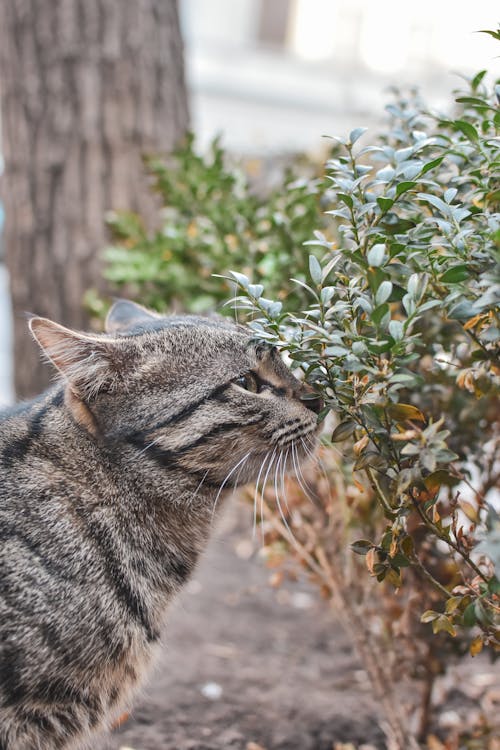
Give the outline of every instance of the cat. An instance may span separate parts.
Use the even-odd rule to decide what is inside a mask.
[[[207,542],[217,510],[233,485],[257,480],[260,471],[281,459],[284,466],[303,459],[316,440],[321,399],[293,376],[273,347],[255,343],[247,330],[221,318],[162,316],[125,300],[118,300],[108,314],[105,334],[83,334],[36,316],[30,320],[30,330],[44,353],[63,377],[36,400],[12,408],[0,417],[0,750],[63,750],[83,747],[108,728],[129,703],[157,652],[167,604],[190,576]]]

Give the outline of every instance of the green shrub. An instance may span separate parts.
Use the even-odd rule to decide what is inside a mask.
[[[265,551],[274,561],[298,559],[331,602],[353,639],[385,713],[392,747],[416,748],[416,736],[425,737],[432,722],[431,699],[433,681],[456,654],[477,654],[485,645],[500,651],[500,520],[490,500],[500,482],[500,427],[499,410],[500,192],[499,87],[489,86],[483,70],[457,95],[453,115],[431,113],[415,91],[406,96],[395,90],[387,127],[375,138],[356,128],[346,139],[337,138],[323,178],[286,175],[280,186],[263,195],[254,191],[243,169],[230,163],[216,141],[208,157],[197,156],[191,139],[168,162],[148,158],[146,165],[162,204],[158,229],[153,232],[139,216],[120,212],[109,217],[115,243],[106,251],[106,277],[143,303],[161,310],[177,306],[193,311],[235,306],[259,339],[275,344],[324,396],[326,425],[319,468],[309,467],[304,476],[288,482],[288,503],[277,507],[269,491],[258,487],[254,500],[264,513]],[[399,696],[399,684],[405,678],[421,680],[423,688],[413,702],[420,719],[416,729]],[[474,748],[487,747],[488,727],[481,727],[484,744],[474,735]],[[229,290],[218,276],[228,278]]]
[[[114,243],[104,252],[106,280],[121,288],[126,287],[127,294],[158,310],[177,307],[192,312],[203,312],[222,305],[227,297],[227,290],[214,275],[236,268],[252,275],[257,285],[265,281],[270,293],[286,299],[291,308],[306,301],[302,289],[286,281],[291,266],[300,279],[306,279],[307,260],[302,251],[302,244],[311,237],[321,220],[320,197],[321,178],[312,176],[309,166],[308,179],[298,178],[287,168],[277,188],[260,192],[253,187],[248,172],[251,167],[266,167],[261,164],[250,164],[248,170],[230,161],[217,140],[212,143],[208,154],[202,156],[196,153],[193,137],[188,137],[167,160],[151,156],[145,159],[145,168],[161,206],[156,219],[157,229],[150,229],[142,217],[132,212],[111,212],[107,219]]]
[[[317,233],[313,244],[322,247],[323,257],[309,256],[308,306],[284,312],[274,300],[260,296],[241,272],[228,275],[241,289],[235,304],[247,313],[256,336],[278,346],[323,394],[326,404],[340,419],[328,441],[351,446],[354,472],[365,474],[387,522],[380,538],[355,540],[353,551],[366,556],[370,575],[401,587],[406,567],[415,566],[444,598],[443,607],[422,613],[422,621],[432,623],[433,631],[456,634],[458,628],[478,628],[480,641],[500,650],[500,582],[493,569],[496,514],[485,497],[498,483],[499,306],[500,296],[500,117],[494,92],[486,88],[484,70],[471,81],[469,90],[458,97],[460,114],[449,119],[430,113],[415,94],[389,105],[390,127],[375,140],[362,148],[363,128],[352,131],[348,139],[337,139],[344,152],[326,164],[335,197],[329,214],[339,223],[334,243]],[[443,580],[426,562],[430,547],[441,556],[443,543],[454,566]],[[482,536],[488,538],[489,559],[475,546]],[[473,490],[471,472],[480,476]]]

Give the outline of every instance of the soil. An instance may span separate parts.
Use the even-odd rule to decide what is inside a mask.
[[[366,675],[353,653],[348,638],[337,623],[328,607],[304,581],[277,590],[268,585],[269,574],[258,554],[259,543],[251,541],[251,522],[245,508],[234,505],[223,520],[195,576],[172,609],[165,635],[165,645],[159,665],[129,718],[102,746],[102,750],[332,750],[342,743],[351,743],[357,748],[385,748],[385,742]]]

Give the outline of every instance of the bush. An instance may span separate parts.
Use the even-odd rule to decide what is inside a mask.
[[[441,637],[434,645],[415,626],[418,607],[421,623],[430,623],[434,634],[446,633],[455,638],[457,653],[466,645],[474,656],[486,645],[500,652],[500,581],[494,570],[500,556],[498,515],[487,499],[499,484],[499,427],[500,173],[499,112],[482,70],[458,96],[459,114],[449,118],[430,113],[416,94],[400,96],[387,107],[391,119],[388,129],[368,146],[360,147],[364,129],[353,130],[348,139],[337,139],[344,152],[326,164],[335,197],[329,213],[337,223],[334,243],[317,231],[314,244],[324,249],[321,257],[309,256],[308,306],[291,312],[281,312],[272,299],[262,298],[239,272],[228,274],[239,286],[238,308],[247,312],[255,336],[281,348],[321,393],[338,422],[324,442],[323,457],[335,492],[333,501],[317,476],[310,479],[310,493],[320,506],[319,513],[299,501],[280,525],[275,513],[268,516],[288,546],[288,554],[296,554],[342,607],[350,631],[370,646],[371,655],[384,652],[383,641],[388,634],[406,634],[404,659],[425,682],[421,706],[421,731],[425,735],[433,677],[445,668],[451,650]],[[392,605],[385,592],[374,607],[356,574],[347,581],[334,572],[347,567],[331,530],[337,529],[340,505],[345,540],[354,529],[368,534],[352,542],[352,551],[363,556],[370,576],[403,592]],[[412,742],[405,719],[397,715],[397,695],[385,708],[399,747]],[[366,667],[381,699],[394,679],[390,661]],[[341,466],[331,451],[341,444],[345,458]],[[382,638],[373,636],[374,617],[377,622]],[[414,619],[408,627],[408,606]],[[345,477],[339,493],[339,474]]]
[[[155,189],[162,195],[164,224],[157,233],[148,233],[139,217],[115,214],[111,221],[118,243],[108,251],[108,279],[132,285],[140,300],[161,309],[180,298],[191,311],[214,306],[229,294],[212,272],[223,273],[239,294],[231,302],[246,318],[256,337],[277,346],[324,396],[327,430],[320,453],[322,464],[287,483],[288,503],[278,508],[262,486],[252,499],[263,512],[268,554],[274,561],[298,559],[332,603],[354,640],[386,715],[387,731],[395,748],[417,747],[416,736],[425,736],[430,726],[432,683],[454,655],[478,653],[485,646],[500,652],[500,552],[500,522],[490,499],[499,482],[499,440],[500,160],[498,88],[488,87],[482,70],[456,98],[455,114],[446,116],[430,112],[414,91],[407,96],[395,91],[387,128],[367,145],[364,128],[339,139],[326,167],[327,180],[298,181],[289,177],[265,199],[252,193],[247,180],[227,168],[218,143],[207,161],[195,155],[191,142],[177,153],[173,166],[154,159],[147,162]],[[420,680],[422,688],[406,711],[398,694],[403,679]],[[370,578],[383,584],[376,598]]]
[[[287,281],[290,266],[303,281],[307,272],[307,260],[302,251],[302,244],[309,239],[321,220],[322,178],[314,176],[311,165],[300,165],[309,178],[298,178],[289,167],[283,176],[278,166],[274,169],[279,173],[278,187],[259,192],[242,166],[231,163],[216,139],[204,157],[196,153],[193,137],[191,136],[176,149],[171,158],[146,157],[145,166],[153,191],[161,201],[155,229],[147,228],[145,220],[136,213],[123,211],[112,212],[106,217],[114,243],[104,253],[106,279],[153,309],[179,308],[197,313],[204,312],[224,303],[227,297],[227,290],[214,275],[235,268],[252,275],[256,284],[265,281],[269,292],[287,301],[291,308],[306,302],[303,290]],[[88,301],[99,311],[99,302],[92,296]],[[265,165],[253,162],[248,167],[265,169]]]
[[[367,556],[370,572],[380,581],[388,579],[399,588],[403,569],[411,564],[417,548],[407,530],[408,518],[416,513],[431,537],[444,542],[474,576],[473,586],[442,613],[425,613],[435,632],[445,630],[454,635],[456,626],[479,626],[486,643],[500,648],[496,602],[500,584],[486,558],[475,563],[470,554],[478,526],[492,524],[493,508],[487,512],[485,495],[498,481],[497,453],[498,429],[500,258],[500,146],[497,136],[500,116],[482,84],[484,71],[472,81],[470,93],[457,99],[467,107],[458,119],[435,118],[427,112],[415,96],[389,106],[393,126],[373,145],[354,150],[362,130],[341,141],[346,153],[327,164],[337,201],[330,214],[340,220],[337,242],[330,243],[318,231],[315,243],[325,248],[322,260],[310,255],[309,307],[290,314],[256,294],[242,274],[230,274],[244,294],[237,299],[239,308],[253,313],[250,325],[258,337],[279,346],[321,391],[328,407],[342,419],[330,437],[332,444],[353,439],[354,471],[364,471],[389,523],[382,539],[375,543],[363,539],[353,545],[354,551]],[[481,491],[473,491],[469,501],[463,499],[473,467],[481,472]],[[450,594],[437,580],[434,585],[446,598]]]

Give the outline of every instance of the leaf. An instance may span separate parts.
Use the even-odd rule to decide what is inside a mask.
[[[447,216],[450,212],[450,208],[447,203],[446,203],[435,195],[426,193],[418,193],[417,197],[422,200],[432,205],[442,213]]]
[[[458,283],[466,280],[472,275],[467,265],[461,264],[448,269],[440,278],[441,283]]]
[[[450,598],[446,601],[445,610],[445,614],[451,614],[456,611],[459,606],[463,600],[461,596],[455,596]]]
[[[376,561],[375,557],[376,553],[376,547],[372,547],[367,551],[365,560],[368,571],[373,575],[374,573],[374,566]]]
[[[393,337],[396,342],[402,341],[404,334],[404,330],[402,321],[396,320],[391,320],[388,327],[390,335]]]
[[[444,200],[449,204],[453,201],[456,196],[458,191],[457,188],[449,188],[444,192],[443,196]]]
[[[394,202],[394,200],[383,196],[381,196],[377,198],[377,203],[381,209],[384,213],[388,211],[393,206]]]
[[[403,181],[397,185],[396,188],[396,194],[398,197],[400,196],[417,185],[417,182],[411,181]]]
[[[320,296],[321,301],[324,306],[328,305],[335,294],[335,287],[331,286],[327,286],[322,288]]]
[[[432,610],[427,610],[421,615],[420,620],[423,623],[428,623],[433,621],[440,617],[440,613]]]
[[[498,40],[500,40],[500,29],[499,31],[487,30],[480,30],[479,33],[483,33],[489,35]]]
[[[417,294],[420,277],[419,273],[414,273],[409,277],[407,286],[408,292],[411,297],[415,299],[417,298]]]
[[[337,197],[343,201],[349,208],[353,208],[353,199],[351,195],[344,193],[337,193]]]
[[[423,175],[425,174],[432,169],[441,164],[444,158],[445,157],[439,157],[427,163],[426,163],[422,170],[421,174]]]
[[[400,571],[391,568],[388,572],[386,576],[386,580],[392,585],[396,588],[400,588],[402,585],[402,576]]]
[[[447,616],[443,614],[436,619],[432,621],[432,627],[434,634],[441,632],[448,632],[452,636],[456,636],[456,630],[453,625],[451,621]]]
[[[350,545],[353,552],[360,555],[366,555],[369,550],[374,546],[371,541],[362,539],[363,540],[358,540],[354,542]]]
[[[482,651],[484,643],[483,640],[482,635],[477,635],[471,642],[469,648],[470,653],[472,657],[476,656]]]
[[[471,318],[465,323],[463,325],[464,330],[469,330],[474,328],[481,321],[487,321],[490,315],[482,313],[480,313]]]
[[[487,70],[481,70],[472,78],[471,82],[471,86],[472,90],[476,91],[478,87],[487,73]]]
[[[383,263],[386,251],[386,247],[385,244],[375,244],[369,251],[367,255],[367,260],[369,265],[373,267],[380,267]]]
[[[460,499],[459,504],[461,509],[468,519],[472,522],[477,523],[479,519],[478,518],[477,508],[473,506],[470,502]]]
[[[490,105],[485,101],[481,99],[476,97],[464,96],[465,97],[460,97],[454,100],[458,103],[470,104],[472,106],[480,107],[488,109],[491,109]]]
[[[262,294],[264,290],[264,286],[261,284],[249,284],[247,290],[248,294],[258,299]]]
[[[454,128],[460,131],[471,141],[478,142],[479,138],[476,128],[470,123],[462,120],[457,120],[453,122]]]
[[[339,442],[345,440],[350,437],[353,433],[356,427],[356,423],[351,420],[347,420],[340,423],[335,429],[332,434],[331,439],[332,442]]]
[[[475,602],[471,602],[465,609],[463,615],[463,623],[465,627],[473,627],[476,623]]]
[[[330,345],[325,350],[325,354],[330,357],[346,357],[349,352],[346,348],[341,346],[335,345]]]
[[[389,306],[386,302],[384,304],[377,306],[373,311],[371,315],[371,320],[376,324],[374,325],[379,325],[384,317],[389,314]]]
[[[309,257],[309,269],[311,278],[316,285],[320,285],[322,278],[322,271],[321,266],[318,260],[315,256],[311,255]]]
[[[387,410],[390,416],[396,421],[403,421],[410,420],[425,421],[425,417],[421,411],[416,407],[409,404],[398,403],[396,404],[390,404]]]
[[[248,277],[244,274],[233,271],[229,271],[229,272],[231,276],[239,285],[245,289],[247,289],[250,283]]]
[[[358,127],[350,131],[349,138],[350,144],[354,144],[367,130],[367,128],[363,127]]]
[[[495,576],[493,576],[488,583],[488,588],[489,592],[493,594],[500,595],[500,580]]]
[[[359,456],[362,452],[364,448],[368,445],[369,441],[369,436],[365,433],[353,446],[353,451],[356,456]]]
[[[393,286],[391,281],[385,280],[380,285],[377,290],[375,297],[375,302],[376,300],[377,305],[381,305],[388,300],[392,292]]]

